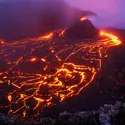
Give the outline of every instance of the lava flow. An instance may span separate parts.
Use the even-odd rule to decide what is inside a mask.
[[[87,17],[84,17],[80,18],[80,21],[83,21],[87,19]]]
[[[51,33],[41,37],[35,38],[29,38],[24,40],[18,41],[11,43],[6,43],[2,41],[2,43],[0,46],[0,59],[1,63],[0,74],[0,91],[1,93],[0,108],[6,110],[9,114],[20,113],[24,116],[28,115],[28,112],[31,111],[36,115],[38,115],[40,110],[46,107],[52,106],[58,103],[63,101],[68,98],[77,95],[92,82],[98,72],[101,68],[102,64],[102,60],[107,54],[106,52],[107,48],[120,45],[121,41],[115,36],[106,32],[100,31],[100,39],[95,42],[89,42],[83,41],[70,44],[65,39],[61,40],[60,36],[64,36],[64,30],[62,30],[57,38],[54,38],[55,31]]]

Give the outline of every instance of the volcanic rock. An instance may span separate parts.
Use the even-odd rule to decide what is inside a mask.
[[[83,21],[78,21],[72,25],[69,29],[66,30],[65,35],[64,33],[65,38],[74,39],[90,39],[97,38],[97,37],[99,33],[99,32],[91,22],[91,21],[87,19]]]
[[[122,68],[122,72],[125,76],[125,66],[123,66]]]

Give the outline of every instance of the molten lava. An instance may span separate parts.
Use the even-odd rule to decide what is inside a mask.
[[[4,41],[2,40],[0,40],[0,44],[4,44]]]
[[[35,57],[33,58],[30,59],[31,62],[35,62],[37,60]]]
[[[43,58],[41,58],[42,63],[43,62],[45,62],[47,61]]]
[[[120,45],[121,41],[117,37],[112,34],[102,31],[101,30],[100,35],[102,39],[95,42],[84,42],[84,40],[75,44],[67,44],[59,39],[53,39],[54,32],[48,34],[48,35],[35,38],[32,38],[6,44],[2,44],[0,47],[0,58],[5,60],[8,65],[5,71],[0,70],[0,89],[3,96],[0,102],[0,108],[8,110],[8,114],[21,113],[25,117],[30,109],[36,116],[42,108],[51,106],[56,104],[56,99],[61,102],[70,97],[78,95],[85,88],[91,83],[102,66],[102,59],[107,56],[106,50],[110,47]],[[33,65],[35,66],[37,65],[41,71],[34,71],[30,72],[31,69],[33,69]],[[59,37],[64,35],[65,29],[59,33]],[[80,19],[82,21],[86,19],[86,16]],[[32,63],[37,61],[40,63]],[[38,52],[39,56],[36,56]],[[59,40],[62,42],[60,44]],[[3,87],[6,86],[6,89]],[[30,63],[32,64],[30,67]]]
[[[84,17],[80,18],[80,21],[83,21],[87,19],[87,17]]]
[[[35,40],[39,40],[37,41],[42,40],[49,40],[53,38],[54,33],[52,32],[48,34],[47,35],[36,38],[32,39]]]
[[[112,34],[109,34],[103,31],[101,31],[100,34],[101,36],[105,36],[111,39],[112,39],[112,41],[108,41],[104,42],[105,46],[107,43],[108,47],[110,43],[112,47],[113,44],[113,46],[117,45],[116,46],[121,44],[121,42],[118,38],[118,37]]]
[[[63,29],[59,35],[60,37],[64,37],[64,32],[65,34],[66,28],[64,31]]]

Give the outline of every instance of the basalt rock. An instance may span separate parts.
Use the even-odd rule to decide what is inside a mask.
[[[74,39],[72,40],[77,39],[91,39],[98,38],[99,32],[98,28],[97,30],[96,28],[91,22],[91,21],[87,19],[83,21],[78,21],[74,23],[71,27],[66,30],[65,35],[64,33],[65,38]]]

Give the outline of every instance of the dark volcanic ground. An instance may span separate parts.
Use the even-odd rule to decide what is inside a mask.
[[[117,34],[122,41],[122,44],[119,46],[112,48],[111,47],[108,51],[108,54],[109,56],[103,60],[103,63],[101,71],[97,74],[96,79],[85,89],[81,92],[78,96],[70,98],[62,103],[61,104],[57,104],[57,106],[47,109],[45,109],[45,111],[41,113],[41,116],[57,117],[60,112],[68,111],[69,112],[85,111],[96,110],[101,106],[102,106],[105,104],[115,104],[116,101],[125,101],[125,41],[125,32],[124,30],[116,29],[106,29],[116,34]]]
[[[99,108],[101,106],[107,103],[113,104],[118,100],[124,101],[125,99],[125,53],[125,42],[124,44],[125,38],[125,32],[124,30],[110,29],[106,29],[118,35],[122,42],[123,43],[119,46],[113,47],[108,50],[108,57],[106,58],[104,58],[102,68],[98,74],[97,75],[94,81],[85,89],[77,96],[71,97],[73,98],[68,98],[68,99],[61,103],[57,103],[57,105],[53,107],[49,108],[43,110],[40,115],[42,116],[53,117],[57,117],[60,112],[64,112],[65,110],[69,112],[74,112],[86,110],[85,111],[91,110],[95,110]]]

